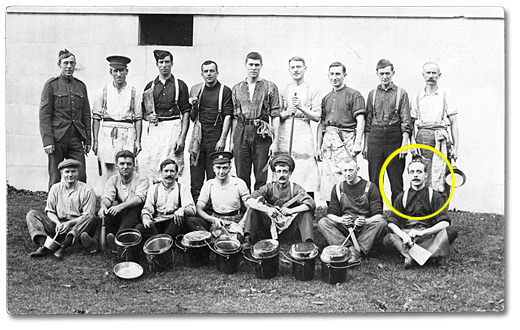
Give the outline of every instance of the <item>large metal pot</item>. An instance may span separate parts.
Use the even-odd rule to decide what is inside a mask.
[[[279,241],[272,239],[266,239],[258,242],[252,247],[251,258],[247,256],[244,251],[244,258],[250,261],[255,263],[255,274],[257,278],[263,279],[267,279],[275,277],[279,271]]]
[[[123,229],[116,234],[115,239],[115,243],[117,247],[117,256],[118,262],[132,261],[138,263],[140,259],[140,251],[138,246],[142,239],[141,233],[136,229]]]
[[[174,262],[174,253],[172,248],[173,244],[173,240],[170,235],[164,234],[161,234],[150,237],[145,243],[143,248],[150,271],[155,272],[161,272],[171,268]]]
[[[345,281],[346,279],[348,263],[347,261],[349,257],[349,252],[347,248],[343,246],[339,245],[331,245],[324,248],[321,254],[320,258],[322,262],[322,281],[326,283],[332,284],[341,283]]]
[[[209,258],[210,252],[209,245],[209,241],[211,237],[211,233],[206,231],[194,231],[188,233],[184,235],[179,235],[176,237],[175,244],[179,249],[183,251],[183,255],[184,265],[191,268],[196,268],[200,267],[209,263]],[[179,243],[179,239],[180,241],[180,246]]]
[[[241,259],[241,246],[240,242],[236,239],[230,237],[230,236],[223,235],[215,241],[213,249],[209,244],[210,249],[216,254],[217,269],[222,272],[228,274],[236,273],[238,269]]]
[[[314,279],[315,267],[315,262],[319,252],[318,247],[314,243],[308,242],[300,242],[292,245],[290,253],[290,258],[288,258],[292,263],[292,273],[296,280],[305,281],[309,281]]]

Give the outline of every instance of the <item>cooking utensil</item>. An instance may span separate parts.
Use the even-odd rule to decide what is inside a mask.
[[[415,240],[412,240],[412,245],[409,250],[408,253],[419,265],[423,266],[428,259],[429,259],[432,254],[432,253],[415,243]]]
[[[140,277],[143,273],[144,271],[142,267],[138,263],[130,261],[124,261],[126,262],[122,262],[115,265],[113,270],[116,276],[117,276],[122,279],[128,279],[126,280],[134,279]]]

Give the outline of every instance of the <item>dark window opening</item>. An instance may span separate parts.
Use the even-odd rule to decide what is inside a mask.
[[[178,46],[193,46],[193,15],[139,15],[140,27],[140,34],[139,45],[155,45]]]

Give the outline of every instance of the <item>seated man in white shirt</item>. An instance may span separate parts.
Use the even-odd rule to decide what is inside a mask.
[[[202,187],[197,203],[197,213],[198,217],[190,217],[187,223],[188,231],[202,230],[207,231],[211,231],[216,237],[223,229],[243,243],[243,224],[241,220],[243,216],[244,203],[249,194],[249,191],[246,184],[242,179],[229,175],[231,171],[231,160],[233,156],[232,152],[223,151],[221,152],[215,152],[210,155],[213,163],[213,170],[215,174],[215,178],[207,180]],[[213,211],[211,214],[206,211],[206,205],[211,204]]]
[[[136,226],[143,236],[144,240],[154,235],[162,233],[167,234],[174,238],[178,235],[186,231],[185,222],[185,217],[195,215],[196,211],[195,205],[188,186],[182,186],[177,182],[178,172],[178,166],[174,160],[167,159],[160,164],[160,169],[162,181],[151,186],[148,191],[145,204],[141,213],[141,223]]]

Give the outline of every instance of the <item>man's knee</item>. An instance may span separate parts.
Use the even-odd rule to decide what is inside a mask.
[[[318,229],[320,230],[324,229],[333,225],[335,223],[332,220],[327,217],[322,217],[318,222]]]
[[[446,230],[450,246],[452,243],[453,245],[454,240],[458,237],[458,229],[455,227],[451,225],[447,227]]]
[[[35,210],[31,210],[27,213],[26,217],[26,221],[31,221],[37,218],[39,214],[39,212]]]

